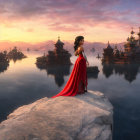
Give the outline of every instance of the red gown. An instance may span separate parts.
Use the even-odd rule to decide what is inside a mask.
[[[87,78],[87,71],[86,60],[81,52],[76,60],[72,71],[68,81],[67,82],[65,86],[62,91],[55,95],[50,98],[54,98],[60,96],[74,96],[78,94],[82,94],[85,88],[87,89],[87,83],[88,85]]]

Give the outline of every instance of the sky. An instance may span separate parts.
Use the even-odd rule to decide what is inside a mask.
[[[132,27],[133,27],[135,32],[138,32],[138,28],[140,25],[140,0],[0,0],[0,41],[10,41],[15,42],[17,41],[35,43],[51,40],[56,41],[59,35],[61,40],[66,40],[72,42],[74,42],[76,36],[80,35],[84,36],[84,40],[90,42],[103,42],[105,43],[109,41],[113,43],[117,43],[126,41],[126,39],[129,35]]]

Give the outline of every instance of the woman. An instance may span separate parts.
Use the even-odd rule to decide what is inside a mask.
[[[87,78],[87,65],[89,65],[89,64],[85,55],[84,52],[83,46],[84,42],[84,37],[82,36],[77,36],[75,39],[74,46],[75,56],[78,56],[78,58],[77,58],[72,71],[68,81],[67,82],[65,86],[61,92],[60,91],[57,95],[50,97],[53,98],[60,96],[74,96],[78,94],[84,94],[82,93],[87,92],[87,83],[88,85]]]

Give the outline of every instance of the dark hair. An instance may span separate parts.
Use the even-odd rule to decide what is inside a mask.
[[[78,36],[75,38],[74,47],[74,51],[76,51],[78,47],[80,40],[84,39],[84,37],[82,36]]]

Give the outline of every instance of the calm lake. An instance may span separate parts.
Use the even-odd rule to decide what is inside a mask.
[[[103,92],[108,98],[114,107],[114,109],[113,140],[140,140],[140,70],[140,66],[136,64],[126,65],[102,65],[101,60],[96,58],[94,54],[86,54],[90,64],[90,66],[98,66],[100,72],[96,75],[88,75],[88,89]],[[66,83],[69,77],[74,65],[68,66],[58,67],[49,67],[45,70],[46,69],[40,69],[36,66],[35,61],[36,63],[36,57],[43,55],[43,52],[37,52],[33,51],[27,52],[23,52],[29,57],[21,60],[17,60],[16,62],[10,61],[10,64],[6,71],[0,69],[0,121],[5,120],[7,115],[20,106],[31,103],[41,98],[46,97],[50,97],[58,93],[62,90]],[[76,56],[72,56],[70,61],[74,64],[77,58]]]

